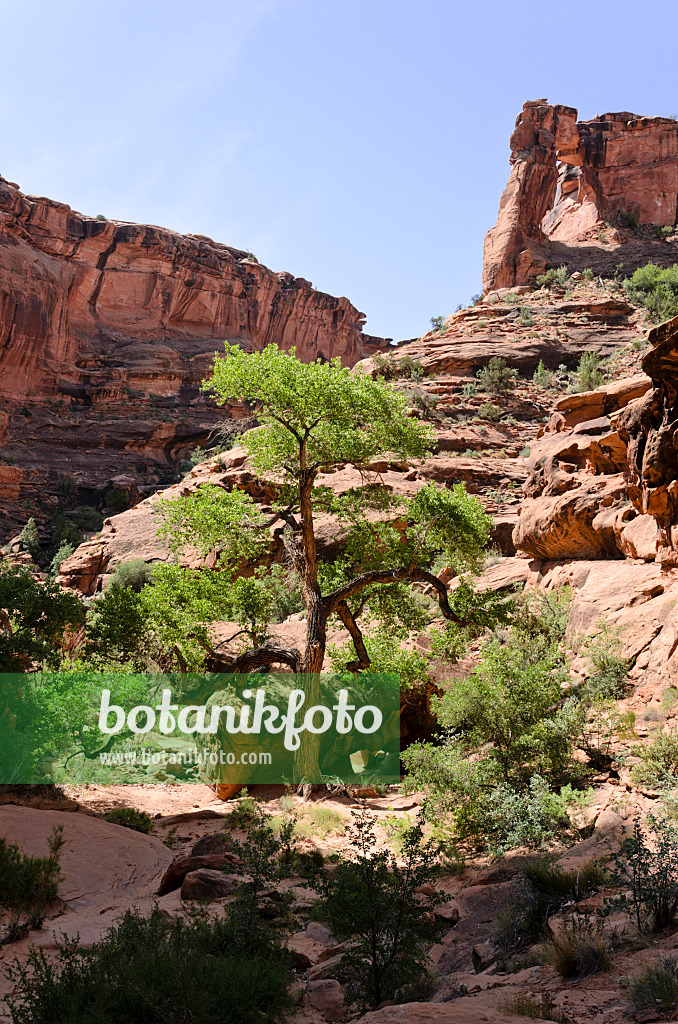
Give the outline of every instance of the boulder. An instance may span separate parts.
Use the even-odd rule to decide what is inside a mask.
[[[167,868],[160,883],[157,893],[161,896],[180,888],[187,874],[203,869],[219,871],[226,865],[231,865],[239,863],[239,858],[235,855],[224,851],[222,852],[195,856],[191,855],[182,855],[175,858]]]
[[[199,868],[186,874],[181,886],[181,898],[186,900],[190,899],[207,901],[232,895],[236,882],[240,880],[238,876],[225,874],[218,870],[207,868]]]

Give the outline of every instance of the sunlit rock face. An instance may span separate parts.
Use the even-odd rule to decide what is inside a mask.
[[[483,286],[485,292],[529,283],[548,266],[566,264],[571,271],[590,267],[598,273],[609,273],[622,261],[626,273],[650,260],[667,266],[677,260],[678,244],[657,238],[647,228],[672,228],[676,223],[678,196],[678,123],[671,118],[643,117],[627,112],[607,113],[588,121],[577,121],[576,109],[539,100],[525,103],[511,138],[511,174],[501,199],[498,220],[485,239]]]

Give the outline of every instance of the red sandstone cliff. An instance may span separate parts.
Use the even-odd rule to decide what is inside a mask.
[[[576,109],[539,100],[525,103],[511,138],[511,174],[501,199],[497,223],[485,237],[483,291],[526,284],[547,267],[564,263],[573,271],[588,266],[600,273],[610,273],[620,261],[626,273],[650,260],[664,265],[678,260],[678,245],[675,240],[653,239],[651,228],[672,227],[676,224],[678,201],[678,123],[670,118],[642,117],[626,112],[605,114],[586,122],[578,122]],[[638,230],[624,229],[621,218],[637,221]]]
[[[350,366],[386,343],[362,334],[363,315],[347,300],[316,291],[307,280],[269,270],[241,251],[200,236],[186,236],[158,227],[89,218],[48,199],[23,196],[18,187],[0,178],[0,461],[6,462],[0,488],[4,508],[21,493],[22,500],[34,501],[61,476],[71,475],[82,489],[102,488],[120,473],[139,473],[139,484],[157,483],[175,460],[203,442],[222,414],[198,391],[214,353],[226,339],[257,350],[274,341],[285,349],[294,346],[304,359],[339,357]],[[25,511],[17,511],[17,521],[25,521]]]

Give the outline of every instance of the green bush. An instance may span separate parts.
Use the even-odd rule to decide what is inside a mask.
[[[654,321],[665,321],[678,315],[678,263],[666,269],[652,263],[640,268],[622,282],[629,301],[645,306]]]
[[[671,731],[659,733],[649,742],[633,751],[641,758],[641,763],[633,767],[630,774],[631,780],[634,784],[651,788],[665,786],[675,786],[678,769],[678,734],[675,729]]]
[[[656,963],[647,965],[639,972],[631,976],[629,980],[629,985],[635,1009],[640,1011],[649,1009],[663,1014],[675,1010],[678,1005],[678,964],[673,957],[661,957]]]
[[[584,352],[580,359],[577,371],[577,390],[580,392],[585,392],[593,390],[602,385],[605,379],[600,367],[600,358],[597,352]]]
[[[151,832],[153,825],[151,817],[148,813],[131,807],[118,807],[108,812],[105,816],[105,821],[115,824],[146,834]]]
[[[665,819],[648,813],[645,829],[637,818],[635,822],[632,835],[624,839],[620,852],[614,859],[615,870],[614,879],[617,884],[630,887],[630,891],[605,902],[608,909],[626,909],[634,918],[639,931],[659,930],[672,925],[678,912],[678,825]]]
[[[482,403],[478,408],[477,413],[478,418],[486,419],[492,422],[498,422],[502,417],[502,411],[498,406],[491,402]]]
[[[108,582],[108,586],[114,585],[140,592],[146,584],[150,582],[152,575],[152,568],[144,559],[138,558],[117,565]]]
[[[534,325],[535,321],[531,307],[527,306],[521,306],[519,309],[518,322],[524,326],[530,326]]]
[[[543,361],[541,358],[533,375],[533,379],[534,383],[544,386],[548,386],[552,384],[554,376],[553,372],[548,370],[545,366]]]
[[[436,332],[440,332],[444,330],[444,323],[445,317],[441,315],[439,316],[431,317],[430,320],[432,330]]]
[[[495,356],[489,360],[488,364],[477,371],[476,375],[483,391],[498,396],[502,396],[514,389],[517,375],[517,370],[509,367],[503,358]]]
[[[594,273],[591,268],[587,267],[582,270],[581,274],[582,280],[590,281],[594,279]]]
[[[566,284],[569,276],[567,267],[564,265],[559,266],[561,267],[548,269],[544,274],[537,276],[536,283],[538,287],[549,287],[553,285],[564,287]]]
[[[353,826],[348,829],[353,858],[341,860],[331,875],[318,885],[322,900],[316,905],[315,916],[327,924],[339,940],[353,940],[342,957],[341,968],[346,974],[348,997],[359,1000],[365,1006],[375,1007],[385,999],[390,999],[401,989],[425,978],[429,946],[440,934],[441,926],[435,923],[430,909],[447,898],[441,893],[429,894],[420,890],[436,878],[436,856],[433,842],[424,842],[421,823],[414,825],[404,837],[401,857],[388,850],[377,851],[373,821],[365,814],[354,817]]]
[[[170,917],[156,906],[147,918],[135,911],[127,911],[121,921],[89,949],[82,949],[77,939],[67,940],[49,957],[40,948],[33,947],[24,966],[17,963],[10,973],[17,990],[9,999],[12,1024],[54,1024],[61,1021],[71,1024],[118,1024],[122,1021],[156,1024],[268,1024],[281,1020],[289,1006],[290,956],[267,930],[244,927],[235,909],[223,920],[209,918],[204,912],[194,911],[185,917]]]
[[[590,673],[586,682],[586,691],[591,700],[617,700],[624,697],[628,688],[629,659],[621,657],[622,642],[621,637],[602,622],[597,633],[587,644],[585,653],[590,666]]]
[[[48,840],[50,854],[46,857],[33,857],[22,854],[16,845],[8,844],[4,838],[0,838],[0,907],[10,913],[9,936],[11,940],[21,937],[22,930],[19,926],[20,916],[28,915],[28,927],[39,927],[46,906],[57,899],[58,887],[61,877],[59,861],[60,851],[63,845],[63,826],[57,826],[52,832]]]
[[[72,545],[74,549],[82,543],[83,538],[81,530],[77,524],[69,517],[67,517],[59,510],[55,516],[53,521],[50,542],[51,548],[56,552],[62,545],[67,544]]]

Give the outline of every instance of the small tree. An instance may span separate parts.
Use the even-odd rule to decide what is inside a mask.
[[[440,929],[431,912],[433,907],[450,899],[444,893],[421,893],[421,888],[436,879],[436,856],[432,842],[424,842],[421,822],[405,832],[400,860],[389,849],[377,852],[373,820],[365,813],[354,816],[353,826],[347,829],[353,853],[352,859],[342,860],[331,876],[319,884],[322,901],[316,905],[316,916],[327,924],[339,940],[353,939],[353,943],[343,955],[341,965],[347,974],[349,995],[374,1008],[383,1000],[390,998],[402,987],[419,979],[426,971],[429,945],[438,937]]]
[[[625,893],[607,902],[607,907],[611,909],[628,909],[634,918],[639,931],[659,930],[672,925],[678,914],[678,824],[648,813],[646,828],[642,826],[639,818],[634,821],[633,833],[623,841],[620,853],[614,860],[616,871],[615,880],[621,885],[630,885],[630,893]]]
[[[255,402],[261,427],[244,437],[253,468],[277,481],[278,496],[271,516],[266,519],[246,492],[203,485],[196,493],[162,504],[166,520],[164,532],[176,549],[193,542],[205,553],[217,553],[220,572],[241,576],[243,562],[283,561],[298,579],[307,613],[304,649],[260,641],[234,657],[211,658],[223,671],[243,672],[274,663],[284,664],[300,673],[309,704],[317,704],[329,622],[337,618],[350,634],[356,657],[347,667],[351,671],[367,670],[371,664],[358,619],[371,617],[387,625],[407,619],[412,606],[409,587],[424,584],[431,588],[447,621],[463,622],[448,597],[448,587],[429,569],[437,555],[458,572],[478,568],[489,534],[490,521],[478,501],[467,494],[462,484],[444,492],[429,484],[411,498],[395,497],[369,470],[375,459],[390,456],[402,459],[422,457],[431,445],[430,429],[407,414],[407,398],[379,379],[342,367],[338,359],[307,364],[273,345],[258,354],[227,345],[225,357],[216,357],[212,376],[203,386],[215,394],[218,402]],[[318,553],[315,522],[317,513],[331,514],[343,539],[341,556],[324,563]],[[363,483],[341,495],[317,481],[318,475],[350,462],[362,475]],[[300,780],[318,775],[317,736],[304,732],[297,765]]]
[[[517,370],[509,367],[503,358],[495,356],[491,358],[486,366],[477,371],[476,375],[483,390],[496,396],[502,396],[514,389],[517,375]]]

